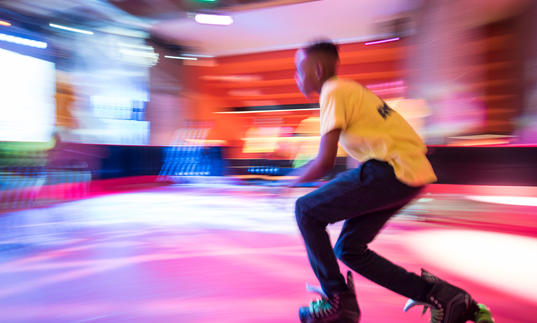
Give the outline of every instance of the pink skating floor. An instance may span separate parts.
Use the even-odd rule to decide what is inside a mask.
[[[96,322],[275,323],[298,322],[298,307],[315,297],[305,290],[305,283],[316,284],[293,216],[293,201],[309,189],[296,189],[288,196],[277,196],[269,186],[199,185],[170,186],[110,194],[51,206],[1,214],[0,222],[0,322]],[[370,247],[396,263],[418,273],[422,267],[466,289],[478,300],[491,308],[497,323],[537,322],[537,206],[531,195],[521,196],[515,188],[491,193],[488,188],[473,187],[471,192],[462,187],[452,186],[448,189],[438,186],[414,202],[391,220]],[[362,314],[362,323],[394,322],[428,322],[429,314],[422,317],[420,308],[404,314],[403,309],[406,299],[355,274],[357,292]],[[340,225],[328,227],[332,240],[336,240]]]

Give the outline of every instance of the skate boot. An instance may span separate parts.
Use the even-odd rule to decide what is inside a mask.
[[[299,311],[299,318],[302,323],[358,323],[360,318],[360,312],[356,298],[354,283],[350,270],[347,274],[347,282],[348,290],[337,294],[330,298],[324,293],[320,287],[307,286],[308,291],[316,292],[321,295],[321,299],[312,301],[308,307],[301,307]]]
[[[427,303],[409,300],[405,306],[404,311],[406,312],[411,308],[418,305],[424,305],[423,314],[430,308],[431,313],[431,323],[464,323],[468,321],[472,321],[478,323],[495,323],[489,310],[485,305],[476,303],[467,292],[442,280],[423,269],[422,270],[422,278],[434,285],[426,297]]]

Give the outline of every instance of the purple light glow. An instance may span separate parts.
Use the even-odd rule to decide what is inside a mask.
[[[394,37],[396,38],[392,38],[381,40],[376,41],[368,42],[365,43],[366,46],[369,45],[381,44],[382,43],[391,42],[396,41],[401,39],[398,37]]]

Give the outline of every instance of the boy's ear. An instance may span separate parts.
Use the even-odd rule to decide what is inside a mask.
[[[314,69],[315,75],[317,80],[320,80],[322,76],[324,71],[324,67],[322,63],[320,62],[316,62],[315,67],[315,71]]]

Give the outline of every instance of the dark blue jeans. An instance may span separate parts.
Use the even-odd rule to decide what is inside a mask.
[[[347,289],[344,277],[341,275],[336,256],[351,269],[376,283],[404,296],[417,300],[423,300],[430,286],[418,276],[392,263],[369,249],[368,245],[375,237],[387,221],[400,209],[417,196],[423,187],[411,187],[404,184],[396,178],[392,167],[388,163],[375,160],[369,160],[356,169],[348,170],[318,189],[296,200],[296,217],[298,225],[304,239],[310,263],[325,293],[330,296]],[[326,225],[345,220],[341,233],[333,250],[326,229]]]

